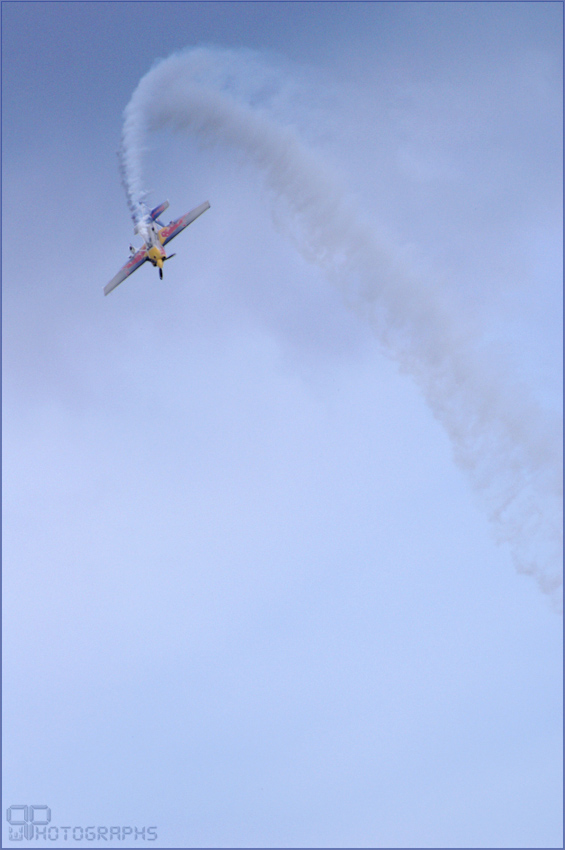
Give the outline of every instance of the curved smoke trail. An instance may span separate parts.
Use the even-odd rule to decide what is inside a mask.
[[[415,378],[433,412],[449,433],[457,463],[466,469],[475,488],[481,492],[499,541],[509,543],[518,571],[535,576],[542,591],[555,595],[561,584],[561,423],[550,419],[491,362],[485,362],[479,340],[442,293],[427,281],[424,286],[402,261],[402,253],[389,240],[384,241],[353,210],[335,181],[329,177],[294,131],[273,118],[272,98],[277,86],[276,72],[250,53],[201,48],[176,54],[159,63],[141,80],[125,111],[121,155],[123,179],[133,220],[138,223],[143,215],[142,160],[146,135],[161,128],[187,132],[205,144],[225,144],[243,151],[263,173],[278,219],[306,260],[316,262],[330,279],[340,287],[348,304],[369,318],[386,353]]]

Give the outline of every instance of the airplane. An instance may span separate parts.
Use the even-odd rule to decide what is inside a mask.
[[[165,226],[158,218],[168,207],[170,202],[166,201],[153,209],[147,212],[143,220],[136,225],[134,232],[141,235],[144,240],[144,244],[141,248],[137,249],[130,245],[130,257],[128,261],[104,288],[104,295],[107,295],[144,263],[148,260],[154,266],[159,268],[159,278],[163,279],[163,263],[176,254],[167,255],[163,247],[210,207],[209,201],[205,202],[187,214]]]

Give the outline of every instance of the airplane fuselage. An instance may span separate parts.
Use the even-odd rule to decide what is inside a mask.
[[[147,258],[153,265],[161,270],[163,269],[163,264],[167,256],[159,237],[159,230],[154,222],[149,222],[144,228],[143,236],[145,237],[145,242],[147,253]]]
[[[153,265],[162,269],[164,261],[167,257],[166,253],[162,246],[153,245],[148,249],[147,254],[147,258]]]
[[[162,277],[163,266],[164,261],[168,258],[159,236],[159,231],[161,228],[156,226],[155,222],[146,219],[135,228],[135,232],[142,236],[145,242],[146,257],[154,266],[159,268],[160,277]],[[135,253],[135,248],[131,250]]]

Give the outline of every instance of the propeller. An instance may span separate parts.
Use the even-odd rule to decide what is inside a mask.
[[[172,257],[176,255],[176,253],[174,253],[169,255],[162,258],[163,259],[163,263],[167,260],[171,259]],[[162,281],[163,278],[163,270],[161,266],[159,269],[159,276]]]

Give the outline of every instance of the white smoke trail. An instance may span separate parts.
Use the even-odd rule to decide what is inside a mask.
[[[128,206],[134,227],[134,233],[139,234],[146,243],[148,240],[148,226],[150,219],[147,209],[144,204],[143,200],[147,193],[138,187],[134,190],[130,189],[130,184],[128,178],[128,168],[126,164],[127,154],[122,146],[118,152],[119,162],[119,168],[123,186],[126,192]]]
[[[223,144],[242,150],[264,174],[277,218],[304,257],[318,264],[332,282],[340,287],[348,304],[366,316],[372,323],[384,350],[415,378],[435,416],[442,422],[452,441],[456,462],[466,469],[475,488],[481,492],[499,541],[509,543],[518,571],[534,575],[541,589],[555,597],[561,584],[561,423],[550,419],[490,361],[486,363],[479,339],[441,292],[428,281],[424,285],[402,261],[402,252],[388,240],[383,240],[354,211],[335,181],[328,176],[294,131],[278,122],[270,109],[277,86],[277,74],[250,53],[201,48],[176,54],[160,62],[141,80],[126,109],[122,140],[122,173],[134,221],[142,207],[142,158],[147,134],[162,128],[189,133],[206,145]]]

